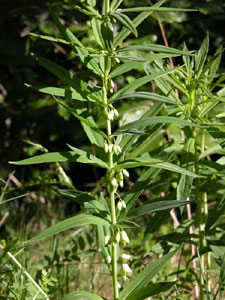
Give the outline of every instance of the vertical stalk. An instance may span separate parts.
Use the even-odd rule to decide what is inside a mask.
[[[211,253],[209,252],[207,252],[206,257],[206,282],[208,291],[212,290],[211,289],[210,277],[208,272],[207,272],[211,267]],[[205,191],[203,194],[203,203],[204,219],[203,217],[204,228],[205,230],[205,226],[208,218],[208,207],[207,194]],[[201,138],[201,153],[205,152],[204,151],[205,145],[205,137],[204,133],[202,133]],[[203,246],[206,247],[207,245],[207,243],[205,238],[204,237]]]
[[[111,224],[114,225],[116,224],[116,216],[115,195],[116,189],[114,185],[112,184],[112,180],[114,177],[113,164],[114,164],[113,159],[113,152],[109,151],[108,154],[109,175],[110,181],[108,189],[110,199],[111,213]],[[117,243],[113,241],[112,246],[112,274],[113,284],[114,300],[120,299],[119,298],[118,280],[117,277]],[[110,66],[109,62],[110,58],[106,57],[104,59],[104,68],[103,89],[103,99],[105,106],[106,111],[105,112],[107,116],[107,109],[108,101],[107,97],[108,85],[108,79],[110,70]],[[106,127],[108,139],[109,143],[113,144],[113,139],[111,135],[111,122],[108,118],[106,121]],[[109,7],[109,0],[105,2],[105,8]],[[107,7],[106,3],[108,3]]]
[[[204,243],[204,225],[202,215],[202,199],[200,194],[199,179],[200,178],[196,178],[195,185],[195,196],[197,204],[197,219],[199,234],[199,252],[203,249]],[[200,297],[199,299],[202,300],[204,299],[203,287],[204,285],[204,255],[200,254],[200,260],[199,277]],[[195,171],[198,176],[199,173],[199,161],[198,163],[199,158],[197,146],[197,138],[196,129],[193,129],[193,136],[195,139],[195,163],[194,161],[195,167]]]

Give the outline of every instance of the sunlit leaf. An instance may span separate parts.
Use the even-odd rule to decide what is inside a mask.
[[[103,219],[100,218],[95,216],[83,214],[82,214],[66,219],[50,227],[43,231],[35,237],[30,240],[29,240],[25,243],[29,243],[36,242],[44,238],[46,238],[59,233],[66,230],[73,228],[91,224],[99,225],[110,226],[110,223],[109,223]]]

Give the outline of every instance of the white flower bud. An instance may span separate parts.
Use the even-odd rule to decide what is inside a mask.
[[[107,154],[109,151],[109,146],[107,142],[105,140],[104,148],[104,150]]]
[[[115,62],[119,64],[120,62],[119,58],[116,57],[115,60]]]
[[[106,261],[109,265],[110,264],[112,259],[111,256],[107,256]]]
[[[117,203],[117,207],[118,211],[121,211],[123,206],[122,205],[122,201],[120,201]]]
[[[110,143],[108,146],[108,152],[111,153],[112,153],[113,147],[112,143],[111,145]]]
[[[120,241],[120,232],[118,231],[115,238],[117,243],[121,242]]]
[[[104,244],[105,246],[109,244],[111,237],[108,235],[107,234],[104,238]]]
[[[116,153],[117,153],[117,145],[115,144],[113,144],[113,152]]]
[[[114,178],[111,180],[111,184],[115,187],[117,186],[117,182],[116,178]]]
[[[122,231],[121,234],[121,239],[124,244],[129,244],[130,241],[129,240],[127,233],[124,231]]]
[[[118,144],[117,147],[117,153],[121,153],[121,148]]]
[[[114,117],[114,111],[112,110],[110,110],[107,115],[109,120],[113,121]]]
[[[125,169],[123,169],[122,172],[124,176],[129,177],[129,172]]]
[[[122,200],[121,203],[122,201],[122,207],[125,208],[126,208],[126,204],[125,201]]]
[[[122,267],[126,275],[127,273],[130,274],[132,273],[132,271],[129,266],[128,264],[123,264]]]
[[[114,114],[117,118],[119,115],[119,114],[117,110],[117,109],[114,108]]]
[[[123,260],[130,260],[131,258],[131,256],[127,254],[122,254],[121,257]]]
[[[124,184],[123,180],[120,180],[119,184],[122,189],[124,185]]]

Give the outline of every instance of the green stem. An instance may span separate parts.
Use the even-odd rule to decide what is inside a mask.
[[[206,282],[208,291],[212,290],[211,289],[211,285],[210,278],[208,271],[211,267],[211,253],[209,252],[207,252],[206,257]],[[208,218],[208,207],[207,194],[205,191],[203,194],[203,202],[204,218],[203,223],[204,221],[204,229]],[[201,138],[201,153],[205,152],[204,151],[205,145],[205,137],[204,133],[202,133]],[[204,240],[203,245],[205,247],[207,246],[207,242],[204,236]]]
[[[202,215],[202,200],[200,192],[199,178],[196,178],[195,185],[195,196],[197,204],[197,222],[199,234],[199,253],[203,249],[204,245],[204,223]],[[204,300],[203,286],[204,288],[204,255],[200,254],[200,261],[199,276],[200,300]],[[193,136],[195,139],[195,166],[195,172],[198,176],[199,172],[199,156],[197,146],[197,138],[196,129],[193,129]]]
[[[117,277],[117,243],[112,242],[112,276],[113,282],[114,300],[118,300],[119,298],[118,280]],[[104,67],[103,90],[103,101],[105,105],[106,109],[107,107],[108,102],[107,96],[108,84],[108,80],[110,69],[110,67],[109,58],[105,57],[104,62]],[[116,189],[112,184],[110,181],[109,189],[109,193],[111,210],[111,224],[114,225],[117,223],[116,216],[115,195]],[[114,174],[113,167],[114,167],[113,154],[114,153],[110,152],[108,154],[108,160],[110,179],[111,180],[114,178]],[[106,128],[108,140],[111,143],[113,143],[113,139],[111,135],[112,131],[111,130],[111,121],[107,119],[106,124]],[[109,7],[109,1],[105,1],[106,9]]]

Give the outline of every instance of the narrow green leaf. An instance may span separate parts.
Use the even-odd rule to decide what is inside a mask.
[[[170,171],[179,173],[194,177],[199,177],[199,176],[183,168],[177,166],[171,163],[162,161],[162,160],[157,159],[153,158],[135,158],[137,159],[127,160],[117,164],[117,165],[113,168],[117,170],[122,169],[131,168],[143,166],[151,166],[155,168],[158,168],[168,170]]]
[[[132,8],[118,9],[118,11],[123,13],[136,12],[144,12],[148,11],[155,12],[183,12],[198,11],[194,9],[184,9],[180,8],[162,7],[157,7],[153,6],[151,7],[145,6],[147,7],[136,7]]]
[[[164,267],[177,252],[179,250],[175,250],[168,253],[159,259],[158,259],[153,262],[140,273],[136,275],[134,279],[132,279],[130,283],[123,289],[120,295],[119,300],[126,300],[129,295],[137,290],[142,288],[149,283],[156,274]]]
[[[174,285],[176,284],[176,281],[172,281],[174,282],[163,282],[153,283],[147,286],[140,289],[138,289],[133,292],[127,297],[126,296],[125,300],[143,300],[147,298],[156,295],[158,295],[162,292],[164,292],[168,290]]]
[[[64,151],[62,152],[56,152],[48,153],[40,155],[25,159],[20,161],[10,162],[9,163],[16,165],[24,165],[39,164],[43,163],[62,162],[72,162],[85,163],[98,166],[103,168],[107,168],[106,164],[100,160],[97,162],[101,161],[100,165],[99,163],[98,163],[94,160],[90,159],[91,155],[85,154],[87,155],[81,156],[76,152],[72,151]]]
[[[135,209],[132,209],[125,217],[129,219],[136,217],[141,216],[147,213],[151,213],[153,212],[165,210],[174,208],[186,205],[190,203],[192,203],[192,201],[182,200],[169,200],[165,201],[159,201],[147,204],[144,205]]]
[[[106,134],[90,122],[85,118],[78,114],[74,112],[71,113],[75,116],[73,117],[75,117],[90,128],[92,129],[105,138],[107,138]]]
[[[195,59],[195,70],[197,77],[200,75],[204,66],[205,60],[206,62],[209,46],[209,38],[208,33],[206,37],[203,41],[197,55]]]
[[[178,55],[183,55],[194,56],[194,55],[187,51],[183,51],[173,48],[161,45],[153,44],[145,44],[143,45],[133,45],[128,47],[120,48],[116,51],[119,53],[119,52],[130,51],[151,51],[163,53]]]
[[[116,101],[119,97],[123,95],[133,91],[138,88],[151,81],[151,80],[155,80],[155,79],[166,75],[175,71],[177,69],[170,69],[172,68],[162,71],[157,71],[150,75],[147,75],[138,79],[135,81],[127,85],[114,94],[109,100],[110,103],[112,103]]]
[[[138,35],[137,31],[134,24],[133,23],[129,17],[124,14],[123,14],[119,12],[113,12],[115,13],[110,13],[110,17],[111,16],[121,23],[121,24],[129,30],[137,37]]]
[[[128,149],[129,151],[130,147],[132,147],[136,140],[136,137],[134,136],[122,135],[122,139],[121,140],[120,145],[125,153],[128,153]],[[147,110],[141,117],[142,120],[142,118],[151,117],[155,117],[160,111],[163,107],[164,104],[162,102],[158,102]],[[146,126],[142,126],[137,129],[144,132],[145,127]],[[151,133],[149,134],[149,130],[148,133],[150,136],[151,134]],[[129,153],[127,156],[128,156],[131,154]]]
[[[82,91],[82,87],[84,84],[82,80],[81,80],[73,74],[57,64],[46,59],[40,56],[35,54],[31,54],[31,56],[35,58],[38,62],[39,63],[50,72],[56,76],[58,78],[63,81],[66,85],[71,87],[75,89],[77,92],[78,94],[78,91]]]
[[[146,62],[145,59],[144,59],[140,57],[128,56],[116,55],[112,55],[108,57],[114,58],[123,59],[136,62],[142,62],[142,63]]]
[[[160,116],[155,116],[157,117],[139,119],[139,120],[132,122],[120,127],[119,129],[114,132],[114,135],[117,135],[122,134],[123,130],[128,129],[134,129],[138,128],[142,126],[147,126],[151,124],[167,124],[165,123],[175,124],[183,126],[196,127],[202,127],[202,126],[195,123],[191,122],[178,118],[174,117]]]
[[[84,158],[85,159],[90,160],[94,163],[96,163],[96,165],[101,166],[105,168],[109,168],[108,167],[107,163],[101,160],[92,154],[88,152],[81,150],[68,144],[68,147],[73,151],[79,155],[79,156]]]
[[[144,92],[140,91],[140,92],[133,93],[129,93],[121,96],[116,100],[126,99],[130,99],[133,98],[137,99],[137,98],[150,100],[154,101],[158,101],[166,103],[176,105],[180,105],[176,101],[168,97],[157,94],[158,93]]]
[[[102,21],[95,19],[97,18],[92,18],[91,22],[92,28],[96,43],[100,46],[101,49],[104,49],[104,42],[101,31],[101,27]]]
[[[95,58],[88,60],[84,57],[88,54],[88,52],[84,47],[83,45],[74,35],[60,20],[56,15],[53,10],[50,10],[51,14],[56,24],[56,25],[64,38],[70,42],[72,44],[70,44],[73,50],[76,54],[80,55],[80,58],[83,63],[96,74],[102,76],[103,74],[101,69],[98,64],[97,60]]]
[[[114,0],[111,2],[110,9],[112,11],[116,10],[123,1],[124,0]]]
[[[67,219],[66,219],[50,227],[43,231],[35,237],[30,240],[26,241],[26,243],[29,243],[36,242],[44,238],[46,238],[59,233],[66,230],[76,227],[78,227],[91,224],[99,225],[110,226],[110,223],[109,223],[103,219],[100,218],[95,216],[85,214],[81,214]]]
[[[127,192],[125,197],[124,200],[126,204],[126,207],[124,211],[121,211],[121,212],[118,218],[118,221],[124,219],[124,215],[128,214],[128,213],[134,205],[136,202],[136,201],[141,194],[146,188],[146,187],[149,183],[160,171],[160,169],[152,168],[148,168],[138,179],[128,192]]]
[[[64,38],[72,43],[77,46],[82,48],[83,46],[83,45],[74,35],[69,29],[65,26],[64,25],[56,15],[52,8],[49,9],[51,15],[53,18],[57,26]]]
[[[102,22],[101,27],[101,31],[104,43],[104,50],[106,50],[110,52],[110,54],[113,50],[113,30],[112,23],[110,22]]]
[[[68,46],[69,42],[63,39],[57,38],[50,36],[37,34],[33,33],[29,33],[30,36],[33,37],[42,39],[47,40],[53,42],[61,43],[63,44],[67,44]]]
[[[42,93],[48,94],[53,96],[64,97],[70,99],[87,102],[87,97],[84,97],[79,93],[72,88],[62,88],[52,87],[36,86],[25,84],[25,86],[26,86]],[[90,101],[94,102],[95,101],[89,98],[89,102]]]
[[[223,51],[223,48],[221,44],[220,46],[216,52],[210,60],[205,66],[202,73],[206,73],[207,70],[209,70],[209,76],[211,76],[211,80],[210,81],[212,82],[215,76],[220,64]]]
[[[91,201],[96,199],[95,198],[89,194],[85,192],[80,191],[71,189],[56,189],[56,192],[63,196],[76,202],[82,205],[85,202]]]
[[[110,73],[111,78],[117,77],[117,76],[125,73],[133,69],[137,69],[139,66],[143,65],[143,62],[141,61],[129,61],[120,65],[116,68]],[[158,53],[154,54],[150,54],[143,56],[143,60],[149,62],[149,63],[155,60],[165,58],[179,56],[177,55],[172,55],[164,53]]]
[[[115,48],[130,34],[130,30],[126,28],[123,29],[123,30],[118,33],[114,40],[114,46]],[[148,17],[154,12],[152,11],[147,11],[145,10],[144,12],[140,14],[133,20],[133,23],[136,29],[138,25],[139,25]],[[166,0],[160,0],[162,1],[158,1],[153,7],[158,7],[162,5]],[[120,10],[119,12],[121,12]]]

